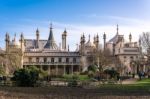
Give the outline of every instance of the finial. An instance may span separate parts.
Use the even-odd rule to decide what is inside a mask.
[[[130,31],[129,38],[130,43],[132,39],[132,37],[131,33]]]
[[[39,29],[37,27],[36,33],[39,33]]]
[[[23,32],[21,32],[21,38],[23,38]]]
[[[119,33],[119,27],[117,23],[117,36]]]
[[[14,35],[14,41],[16,41],[16,32]]]
[[[84,31],[83,33],[83,38],[85,38]]]
[[[106,39],[106,33],[104,31],[103,38],[104,39]]]
[[[69,50],[69,44],[68,46],[68,52]]]
[[[64,34],[67,34],[66,28],[65,27]]]
[[[51,22],[50,25],[50,29],[53,29],[52,24]]]
[[[97,34],[97,38],[99,38],[98,32]]]
[[[141,46],[141,35],[139,38],[139,46]]]
[[[90,33],[89,35],[89,42],[90,40]]]

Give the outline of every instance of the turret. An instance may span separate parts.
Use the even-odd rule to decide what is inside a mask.
[[[23,33],[21,33],[20,38],[20,43],[22,54],[24,51],[24,38]]]
[[[6,49],[6,54],[8,52],[9,48],[10,38],[8,33],[6,33],[5,37],[5,41],[6,47],[5,45]]]
[[[36,40],[39,40],[39,35],[40,37],[39,32],[38,28],[37,27],[36,34]]]
[[[67,37],[67,33],[66,29],[65,29],[62,35],[62,49],[65,50],[67,49],[67,43],[66,39]]]
[[[96,44],[96,38],[94,34],[93,43],[94,44]]]
[[[38,28],[37,27],[36,34],[36,48],[39,48],[39,36],[40,36]]]
[[[116,28],[117,32],[117,35],[119,35],[119,27],[117,23],[117,30]]]
[[[104,45],[104,51],[106,48],[106,36],[105,31],[103,35]]]
[[[130,32],[129,37],[129,41],[131,44],[132,38],[132,36]]]
[[[81,34],[80,43],[80,51],[82,55],[84,52],[85,39],[85,37],[84,32],[82,36]]]
[[[95,41],[96,49],[99,49],[99,35],[97,34],[96,38],[95,36]]]

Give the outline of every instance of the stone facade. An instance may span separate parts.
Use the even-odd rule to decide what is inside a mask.
[[[48,40],[44,40],[40,39],[40,33],[38,29],[36,31],[36,39],[28,39],[24,38],[23,34],[20,35],[20,39],[18,43],[15,36],[11,42],[10,38],[8,33],[6,33],[5,42],[6,40],[6,54],[14,53],[19,53],[21,61],[20,60],[21,68],[25,68],[29,66],[33,65],[48,72],[49,75],[55,75],[72,74],[76,72],[86,71],[89,65],[94,64],[95,60],[93,60],[93,56],[92,56],[96,51],[103,50],[99,42],[99,37],[98,33],[94,38],[92,43],[91,39],[89,34],[89,38],[86,42],[85,35],[81,35],[80,43],[76,50],[74,51],[69,51],[69,45],[67,49],[67,33],[66,28],[62,34],[62,46],[58,46],[56,42],[55,41],[53,34],[53,29],[51,24]],[[112,55],[119,58],[119,59],[124,67],[125,67],[123,72],[133,72],[133,70],[131,66],[131,61],[134,60],[138,60],[139,58],[139,47],[137,43],[138,42],[132,42],[132,36],[130,33],[129,38],[130,42],[125,42],[123,35],[119,35],[118,30],[118,25],[117,28],[117,34],[112,39],[107,42],[106,41],[106,35],[105,33],[103,38],[104,40],[104,50],[109,49]],[[97,65],[99,64],[97,61]]]

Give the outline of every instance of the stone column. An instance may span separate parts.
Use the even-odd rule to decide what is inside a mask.
[[[51,68],[49,64],[48,69],[48,75],[51,75]]]
[[[73,76],[73,65],[71,65],[71,73]]]
[[[58,65],[56,65],[56,75],[58,75]]]
[[[66,66],[64,64],[64,76],[66,73]]]
[[[40,70],[43,70],[42,65],[40,65]]]

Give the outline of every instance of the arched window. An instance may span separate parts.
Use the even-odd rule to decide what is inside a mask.
[[[36,60],[37,64],[39,62],[39,58],[37,56]]]
[[[58,60],[60,64],[62,62],[62,58],[60,58]]]
[[[44,63],[48,62],[47,61],[47,58],[45,56],[44,58]]]
[[[69,58],[66,58],[66,63],[69,63]]]
[[[76,58],[73,58],[73,63],[76,63]]]
[[[30,56],[29,58],[29,62],[32,62],[32,58]]]
[[[54,58],[51,58],[51,62],[54,63]]]

